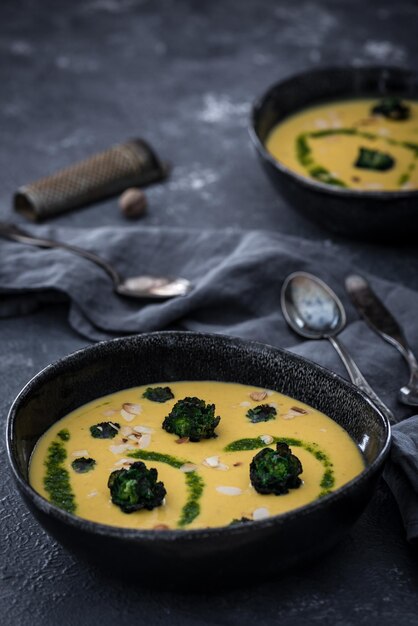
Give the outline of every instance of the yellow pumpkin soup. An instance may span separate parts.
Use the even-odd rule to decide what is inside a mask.
[[[83,518],[120,527],[155,529],[204,528],[256,520],[288,511],[311,502],[348,482],[363,470],[364,462],[358,447],[341,427],[319,411],[277,392],[233,383],[182,381],[127,389],[101,398],[79,408],[57,422],[40,438],[32,454],[29,473],[30,483],[37,492],[58,506]]]
[[[265,143],[267,150],[280,162],[296,173],[329,185],[366,191],[418,190],[418,102],[404,101],[393,96],[380,99],[362,99],[333,102],[305,109],[281,121],[270,133]]]

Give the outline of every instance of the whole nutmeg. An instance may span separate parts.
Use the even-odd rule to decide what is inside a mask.
[[[119,199],[119,206],[123,215],[128,218],[133,219],[139,218],[146,213],[147,205],[147,199],[143,191],[138,188],[127,188],[122,194]]]

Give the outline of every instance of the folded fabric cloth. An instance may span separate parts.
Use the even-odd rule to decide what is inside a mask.
[[[384,471],[384,477],[398,504],[403,520],[408,540],[414,544],[418,544],[418,414],[396,425],[393,429],[393,441],[389,460]]]
[[[111,263],[123,277],[145,274],[182,276],[192,281],[194,288],[188,296],[157,303],[143,302],[117,296],[107,274],[88,260],[59,249],[43,249],[0,239],[0,317],[29,313],[39,306],[66,299],[69,303],[69,322],[74,329],[90,340],[96,341],[123,335],[163,329],[179,329],[230,334],[288,348],[346,377],[346,372],[328,341],[303,341],[289,330],[280,310],[280,287],[285,277],[293,271],[304,270],[320,276],[338,293],[347,309],[348,324],[341,337],[370,383],[399,420],[411,416],[412,410],[396,403],[397,392],[408,376],[400,355],[368,328],[353,309],[343,289],[344,277],[352,272],[363,273],[342,260],[333,244],[306,240],[273,232],[226,229],[222,231],[125,227],[105,227],[85,229],[41,226],[24,228],[34,234],[83,247],[100,255]],[[399,504],[409,540],[418,539],[418,416],[395,426],[392,452],[385,471],[385,477]],[[405,287],[368,275],[373,288],[402,325],[412,348],[418,349],[418,326],[409,312],[418,309],[418,293]]]

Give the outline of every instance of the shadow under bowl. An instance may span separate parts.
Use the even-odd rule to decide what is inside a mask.
[[[418,74],[409,70],[393,67],[379,67],[341,67],[327,68],[301,73],[272,85],[253,107],[250,125],[250,135],[264,169],[274,186],[290,205],[310,220],[335,233],[372,241],[389,241],[395,239],[410,239],[418,235],[418,190],[386,191],[365,191],[328,185],[294,172],[272,156],[265,146],[267,138],[273,128],[287,117],[305,108],[334,101],[358,98],[379,98],[390,95],[411,99],[418,99]]]
[[[25,386],[12,405],[8,418],[7,431],[8,456],[19,491],[30,510],[44,528],[71,552],[117,575],[124,576],[128,573],[138,581],[144,578],[157,585],[180,584],[195,572],[198,579],[235,584],[249,574],[249,569],[267,574],[284,569],[316,556],[333,546],[348,530],[358,517],[371,497],[389,448],[390,428],[386,419],[361,392],[345,380],[305,359],[274,347],[224,336],[181,332],[161,332],[119,339],[91,346],[64,358],[40,372]],[[365,461],[365,468],[359,476],[331,494],[293,511],[253,523],[208,529],[154,531],[118,528],[89,521],[61,510],[36,493],[28,483],[28,467],[31,453],[38,439],[51,425],[74,409],[104,395],[139,385],[178,380],[209,380],[234,382],[277,390],[320,410],[344,427],[361,450]]]

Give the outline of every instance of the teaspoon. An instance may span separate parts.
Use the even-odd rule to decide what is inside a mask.
[[[336,350],[344,364],[353,383],[366,393],[391,423],[395,423],[392,413],[376,394],[364,377],[356,364],[343,345],[336,336],[344,327],[346,323],[346,315],[342,303],[334,292],[321,280],[315,276],[305,272],[297,272],[288,276],[283,285],[281,293],[281,306],[285,319],[294,331],[304,337],[311,339],[328,339]]]
[[[13,224],[0,222],[0,236],[22,243],[44,248],[58,248],[66,250],[91,261],[100,267],[109,275],[113,282],[115,292],[120,295],[132,298],[143,299],[167,299],[185,295],[191,290],[192,286],[188,280],[183,278],[149,276],[145,275],[127,278],[123,278],[109,263],[94,253],[79,247],[49,239],[34,236]]]

